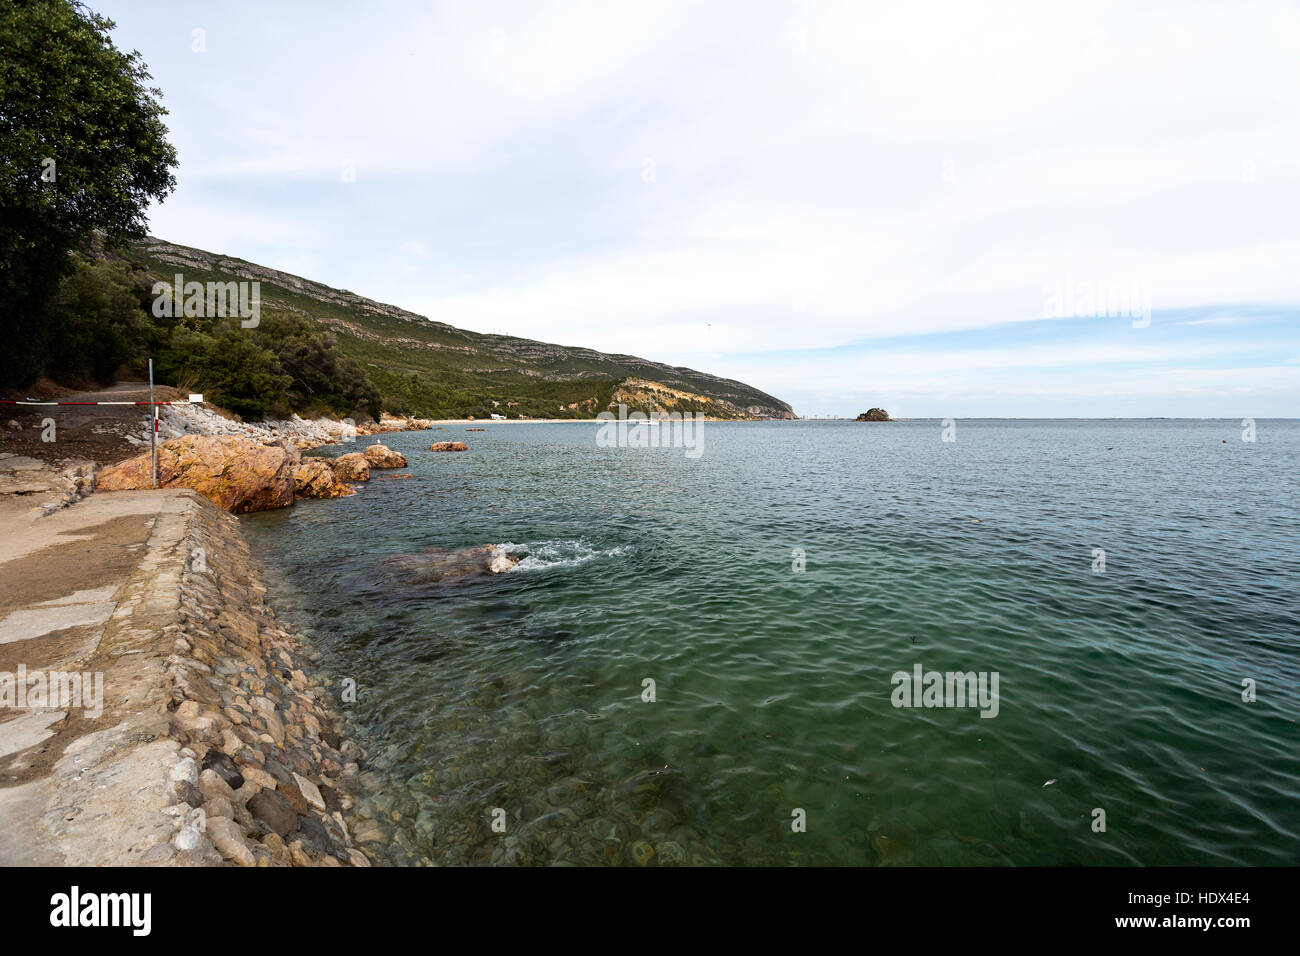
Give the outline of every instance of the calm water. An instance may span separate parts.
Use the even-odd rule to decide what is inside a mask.
[[[941,423],[706,423],[703,454],[692,460],[679,449],[597,448],[595,424],[501,424],[467,436],[460,427],[383,437],[410,458],[411,480],[374,480],[351,499],[311,502],[243,519],[253,549],[268,567],[279,606],[314,636],[330,672],[359,682],[359,701],[346,709],[378,765],[402,782],[395,806],[414,834],[415,854],[437,862],[819,864],[1294,864],[1300,861],[1300,526],[1300,422],[1260,420],[1256,443],[1244,443],[1239,421],[958,421],[955,442],[941,441]],[[976,708],[894,708],[891,674],[923,670],[998,673],[998,716],[984,719]],[[411,583],[384,557],[492,543],[528,556],[514,571]],[[466,439],[468,454],[428,454],[432,439]],[[491,831],[493,809],[506,810],[506,833]],[[1242,701],[1242,680],[1255,680],[1257,701]],[[1105,549],[1105,573],[1094,573],[1095,548]],[[1094,809],[1105,810],[1105,832],[1094,832]],[[807,832],[793,832],[796,809],[804,811]],[[795,548],[806,554],[803,572],[792,570]],[[642,700],[647,677],[658,699]]]

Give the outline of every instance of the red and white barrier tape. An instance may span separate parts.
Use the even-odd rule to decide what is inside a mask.
[[[140,406],[185,405],[204,404],[200,402],[194,402],[186,400],[166,401],[137,401],[133,402],[127,401],[113,402],[109,401],[93,402],[60,402],[54,401],[46,402],[6,400],[0,399],[0,404],[26,406]]]

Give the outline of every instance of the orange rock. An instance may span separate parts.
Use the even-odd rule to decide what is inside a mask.
[[[441,442],[436,442],[431,445],[429,450],[433,452],[458,451],[466,451],[469,447],[463,442],[443,441]]]
[[[158,486],[162,488],[184,487],[193,489],[234,514],[291,506],[294,499],[294,471],[300,460],[297,448],[274,445],[263,445],[235,436],[200,436],[188,435],[162,442],[157,448]],[[151,458],[149,452],[105,468],[98,474],[97,489],[104,491],[137,490],[152,488]]]
[[[318,457],[309,457],[303,459],[294,472],[295,495],[299,498],[333,498],[351,495],[356,493],[355,487],[340,481],[331,464],[330,460]]]
[[[334,471],[339,480],[346,482],[361,481],[368,481],[370,476],[370,466],[365,454],[358,452],[344,454],[333,460],[332,465]]]
[[[388,448],[382,444],[375,444],[366,448],[364,456],[371,468],[380,469],[407,467],[408,462],[405,456]]]

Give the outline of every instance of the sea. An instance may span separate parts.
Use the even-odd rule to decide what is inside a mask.
[[[377,471],[355,496],[242,517],[242,529],[267,574],[273,605],[311,640],[337,708],[390,788],[365,810],[399,824],[398,863],[542,865],[1244,865],[1300,863],[1300,421],[1290,420],[964,420],[707,422],[651,440],[602,435],[600,423],[494,422],[471,434],[461,424],[316,450],[332,456],[378,440],[409,457],[406,479]],[[432,440],[465,440],[468,452],[430,453]],[[485,551],[517,561],[503,574],[486,570]]]

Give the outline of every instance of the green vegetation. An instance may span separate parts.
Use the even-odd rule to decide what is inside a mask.
[[[86,248],[96,234],[112,244],[144,235],[143,216],[151,200],[164,198],[174,187],[175,150],[166,140],[165,112],[138,53],[124,54],[109,39],[112,22],[68,0],[0,0],[0,197],[0,311],[6,342],[0,353],[0,386],[23,385],[42,375],[99,376],[127,351],[131,330],[110,328],[93,316],[121,310],[123,288],[112,282],[100,292],[94,288],[98,274],[85,273],[70,286],[59,284],[74,271],[70,251]],[[66,297],[63,307],[51,308],[56,293]]]
[[[44,367],[65,384],[88,385],[122,376],[144,378],[149,356],[155,359],[155,376],[160,383],[188,386],[205,392],[211,401],[246,418],[286,417],[290,414],[378,417],[382,399],[360,364],[342,353],[334,336],[318,324],[292,313],[263,314],[257,329],[242,329],[238,319],[172,318],[153,315],[152,277],[117,257],[94,258],[71,256],[72,269],[42,312],[50,326],[60,331],[49,341]]]
[[[613,355],[512,337],[471,332],[313,282],[269,270],[240,259],[152,240],[135,245],[127,253],[137,269],[170,284],[178,271],[186,282],[259,281],[262,323],[257,332],[275,332],[277,320],[299,319],[331,337],[341,355],[357,363],[384,410],[399,414],[444,418],[498,414],[508,417],[590,418],[609,407],[616,392],[627,379],[649,380],[699,397],[693,399],[671,398],[671,408],[725,418],[747,417],[756,406],[758,414],[781,418],[791,414],[787,404],[742,383],[624,355]],[[219,387],[207,383],[205,392],[218,402]],[[652,412],[653,404],[630,403],[630,407]],[[351,400],[365,405],[355,388]],[[212,372],[215,360],[200,363]]]
[[[243,329],[236,320],[203,320],[201,327],[178,326],[156,364],[158,373],[164,380],[192,382],[212,402],[250,420],[268,417],[284,418],[295,412],[310,417],[321,414],[378,418],[381,410],[381,397],[358,364],[340,353],[334,337],[296,315],[265,315],[256,329]]]
[[[378,418],[380,411],[425,417],[505,417],[588,418],[623,401],[634,411],[672,410],[728,418],[745,417],[745,405],[760,405],[779,415],[787,406],[742,384],[636,359],[506,337],[477,335],[324,287],[314,296],[278,279],[276,274],[187,249],[184,266],[167,263],[147,244],[121,255],[71,256],[72,270],[41,314],[60,333],[49,342],[41,371],[63,384],[84,386],[118,377],[142,378],[152,356],[157,382],[203,392],[210,401],[250,420],[299,414]],[[260,320],[256,328],[243,328],[238,317],[155,316],[154,280],[170,283],[178,270],[186,283],[245,281],[244,274],[260,275]],[[676,383],[659,388],[646,374]]]

